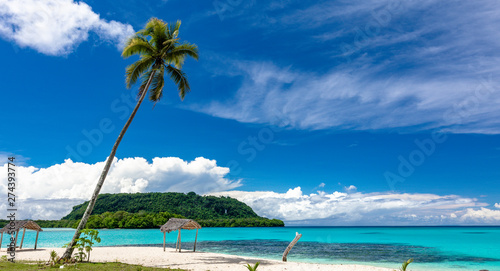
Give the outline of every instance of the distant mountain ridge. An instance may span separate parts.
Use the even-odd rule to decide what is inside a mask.
[[[227,197],[203,196],[198,195],[194,192],[184,193],[167,192],[163,193],[156,192],[152,193],[140,193],[130,194],[126,193],[112,194],[100,194],[92,212],[93,216],[107,212],[125,211],[129,213],[137,213],[141,211],[150,213],[167,212],[174,214],[178,214],[191,219],[214,219],[261,218],[246,204],[235,199]],[[76,220],[81,218],[89,202],[87,201],[82,204],[74,206],[72,211],[61,219],[66,220]]]

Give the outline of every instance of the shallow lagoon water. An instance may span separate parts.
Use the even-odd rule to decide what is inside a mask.
[[[282,228],[204,228],[199,231],[197,250],[211,252],[252,256],[280,260],[284,250],[297,231],[304,235],[289,254],[288,260],[304,262],[346,264],[358,263],[398,269],[402,262],[413,257],[415,262],[409,266],[411,270],[479,270],[500,271],[500,227],[286,227]],[[163,236],[159,229],[115,229],[111,230],[101,229],[100,234],[102,241],[98,246],[120,246],[125,245],[162,246]],[[39,236],[39,247],[60,247],[69,241],[74,233],[74,229],[44,229]],[[192,249],[195,235],[195,231],[182,230],[183,249]],[[23,247],[33,247],[35,236],[34,232],[27,230]],[[175,247],[177,232],[167,234],[167,246]],[[4,236],[3,244],[7,244],[7,236]]]

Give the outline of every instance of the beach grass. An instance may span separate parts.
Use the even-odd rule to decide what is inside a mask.
[[[118,270],[131,271],[152,271],[156,270],[169,271],[188,271],[184,269],[156,268],[158,267],[147,267],[139,265],[134,265],[117,262],[101,263],[87,263],[82,263],[65,265],[63,270],[74,270],[93,271],[97,270],[112,271]],[[24,261],[18,261],[14,263],[6,261],[0,261],[0,270],[56,270],[60,267],[49,266],[44,263],[46,262]]]

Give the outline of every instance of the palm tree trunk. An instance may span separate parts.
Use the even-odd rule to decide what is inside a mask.
[[[150,85],[155,74],[157,70],[153,70],[143,92],[138,101],[134,109],[115,142],[110,155],[107,160],[91,199],[70,243],[69,244],[61,259],[70,259],[74,249],[73,247],[80,235],[80,231],[84,228],[91,214],[95,204],[100,191],[102,187],[111,165],[113,161],[118,147],[125,133],[130,125],[147,93]]]

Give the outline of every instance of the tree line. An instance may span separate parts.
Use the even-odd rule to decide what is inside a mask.
[[[259,216],[246,204],[230,197],[200,196],[193,192],[185,193],[165,192],[167,193],[139,193],[131,194],[127,193],[111,194],[103,194],[99,195],[92,214],[102,214],[106,212],[110,212],[125,211],[131,213],[136,213],[143,211],[154,213],[165,212],[182,215],[191,219],[200,219],[251,218],[258,218]],[[72,211],[62,219],[69,220],[81,219],[87,207],[88,201],[82,204],[74,206]]]
[[[185,218],[183,216],[166,212],[150,213],[143,211],[136,213],[129,213],[122,210],[117,212],[106,212],[102,214],[95,215],[91,215],[87,223],[85,228],[90,229],[100,229],[104,228],[109,229],[123,228],[128,229],[137,229],[158,228],[167,222],[171,218]],[[203,227],[284,227],[283,221],[276,219],[258,218],[239,218],[217,219],[195,220]],[[76,228],[81,220],[70,220],[64,219],[62,220],[35,220],[35,222],[43,228]],[[1,228],[9,222],[6,220],[0,220]]]
[[[110,229],[119,228],[139,229],[150,228],[156,228],[164,224],[171,218],[187,218],[196,220],[203,227],[276,227],[285,226],[282,220],[261,218],[246,204],[230,197],[200,196],[193,192],[183,193],[165,192],[167,193],[138,193],[100,194],[92,213],[87,222],[85,228],[92,229],[106,228]],[[88,200],[82,204],[74,206],[71,212],[60,220],[34,220],[43,228],[77,228],[88,204]],[[0,227],[7,224],[8,220],[0,220]]]

